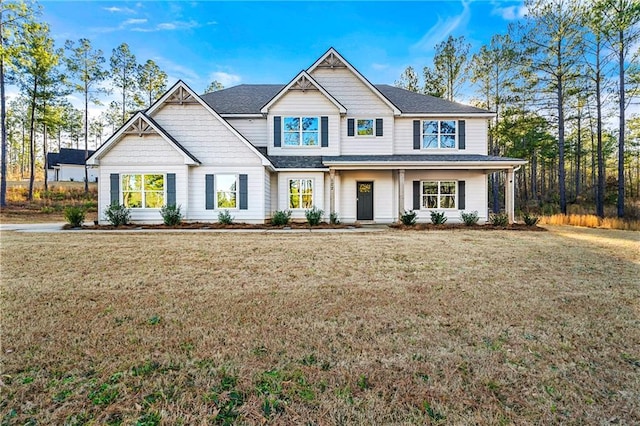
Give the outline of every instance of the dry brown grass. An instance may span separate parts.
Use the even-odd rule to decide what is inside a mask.
[[[74,424],[134,424],[192,424],[234,422],[245,424],[430,424],[640,424],[640,309],[638,233],[562,227],[539,233],[458,231],[388,232],[366,234],[146,233],[124,234],[94,233],[33,234],[2,233],[2,393],[0,413],[5,423]]]
[[[548,216],[544,216],[540,217],[540,224],[555,225],[566,225],[579,226],[593,228],[613,229],[635,231],[640,231],[640,221],[629,219],[623,219],[615,217],[609,217],[601,218],[595,215],[589,214],[569,214],[567,215],[559,214]]]

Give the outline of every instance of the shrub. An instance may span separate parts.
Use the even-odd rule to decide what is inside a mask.
[[[181,223],[182,221],[181,207],[173,204],[171,205],[165,205],[161,208],[160,213],[163,219],[164,224],[168,226],[175,226]]]
[[[305,215],[308,223],[311,226],[315,226],[319,225],[320,222],[324,213],[324,211],[314,206],[312,209],[308,210],[305,211]]]
[[[288,224],[290,220],[291,216],[291,211],[289,210],[286,210],[282,211],[275,211],[271,219],[271,221],[272,225],[277,226],[284,226]]]
[[[523,218],[523,220],[527,226],[535,226],[538,222],[540,218],[539,217],[534,215],[530,215],[529,213],[524,213]]]
[[[330,223],[334,225],[336,225],[340,224],[340,222],[339,217],[337,213],[334,212],[330,214]]]
[[[64,217],[67,222],[73,227],[80,227],[85,219],[85,209],[81,207],[77,206],[67,206],[64,211]]]
[[[444,212],[440,212],[432,211],[430,217],[431,215],[431,220],[432,224],[437,225],[441,225],[447,222],[447,219]]]
[[[130,221],[130,210],[123,205],[113,203],[106,209],[104,213],[110,223],[114,226],[127,225]]]
[[[233,219],[234,219],[230,214],[228,210],[225,210],[218,213],[218,222],[225,225],[230,225],[233,223]]]
[[[509,222],[508,215],[505,213],[496,213],[498,214],[494,214],[490,215],[490,223],[494,226],[499,226],[503,227],[507,226]]]
[[[471,226],[476,225],[479,220],[478,211],[474,211],[470,213],[461,212],[461,218],[466,226]]]
[[[417,218],[417,213],[412,210],[408,210],[410,211],[405,210],[403,214],[401,215],[400,219],[403,224],[407,226],[411,226],[415,225]]]

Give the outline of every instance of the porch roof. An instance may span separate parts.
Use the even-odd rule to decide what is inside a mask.
[[[410,155],[353,155],[329,157],[323,157],[323,165],[338,169],[360,169],[364,168],[387,169],[396,169],[400,168],[409,169],[489,169],[498,170],[511,168],[526,164],[525,160],[515,158],[473,154],[422,154]]]

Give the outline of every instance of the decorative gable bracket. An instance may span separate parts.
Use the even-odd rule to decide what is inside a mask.
[[[330,52],[318,65],[319,68],[332,68],[330,69],[339,68],[348,68],[345,64],[334,52]]]
[[[291,86],[290,90],[298,90],[304,92],[308,90],[318,90],[310,80],[304,75],[303,75]]]
[[[127,135],[137,135],[140,137],[147,135],[158,134],[155,129],[152,128],[150,124],[141,117],[132,122],[129,127],[127,127],[123,133]]]
[[[165,101],[165,103],[170,104],[177,104],[181,105],[186,104],[197,104],[200,102],[193,97],[191,93],[182,87],[177,87],[177,90],[170,94],[170,95]]]

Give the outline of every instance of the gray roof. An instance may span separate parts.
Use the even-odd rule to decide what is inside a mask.
[[[414,155],[359,155],[327,156],[323,157],[323,163],[330,162],[454,162],[519,162],[523,161],[522,159],[494,156],[475,154],[418,154]]]
[[[77,165],[85,165],[85,150],[81,149],[61,148],[58,153],[47,153],[47,163],[48,167],[56,166],[60,164]],[[93,150],[89,150],[87,155],[91,156],[94,152]]]
[[[243,84],[222,90],[201,95],[202,99],[213,109],[220,114],[260,114],[263,107],[287,85],[279,84],[259,84],[253,85]],[[490,111],[450,101],[441,98],[425,95],[388,85],[374,85],[379,91],[403,113],[446,114],[473,114],[486,113]]]

